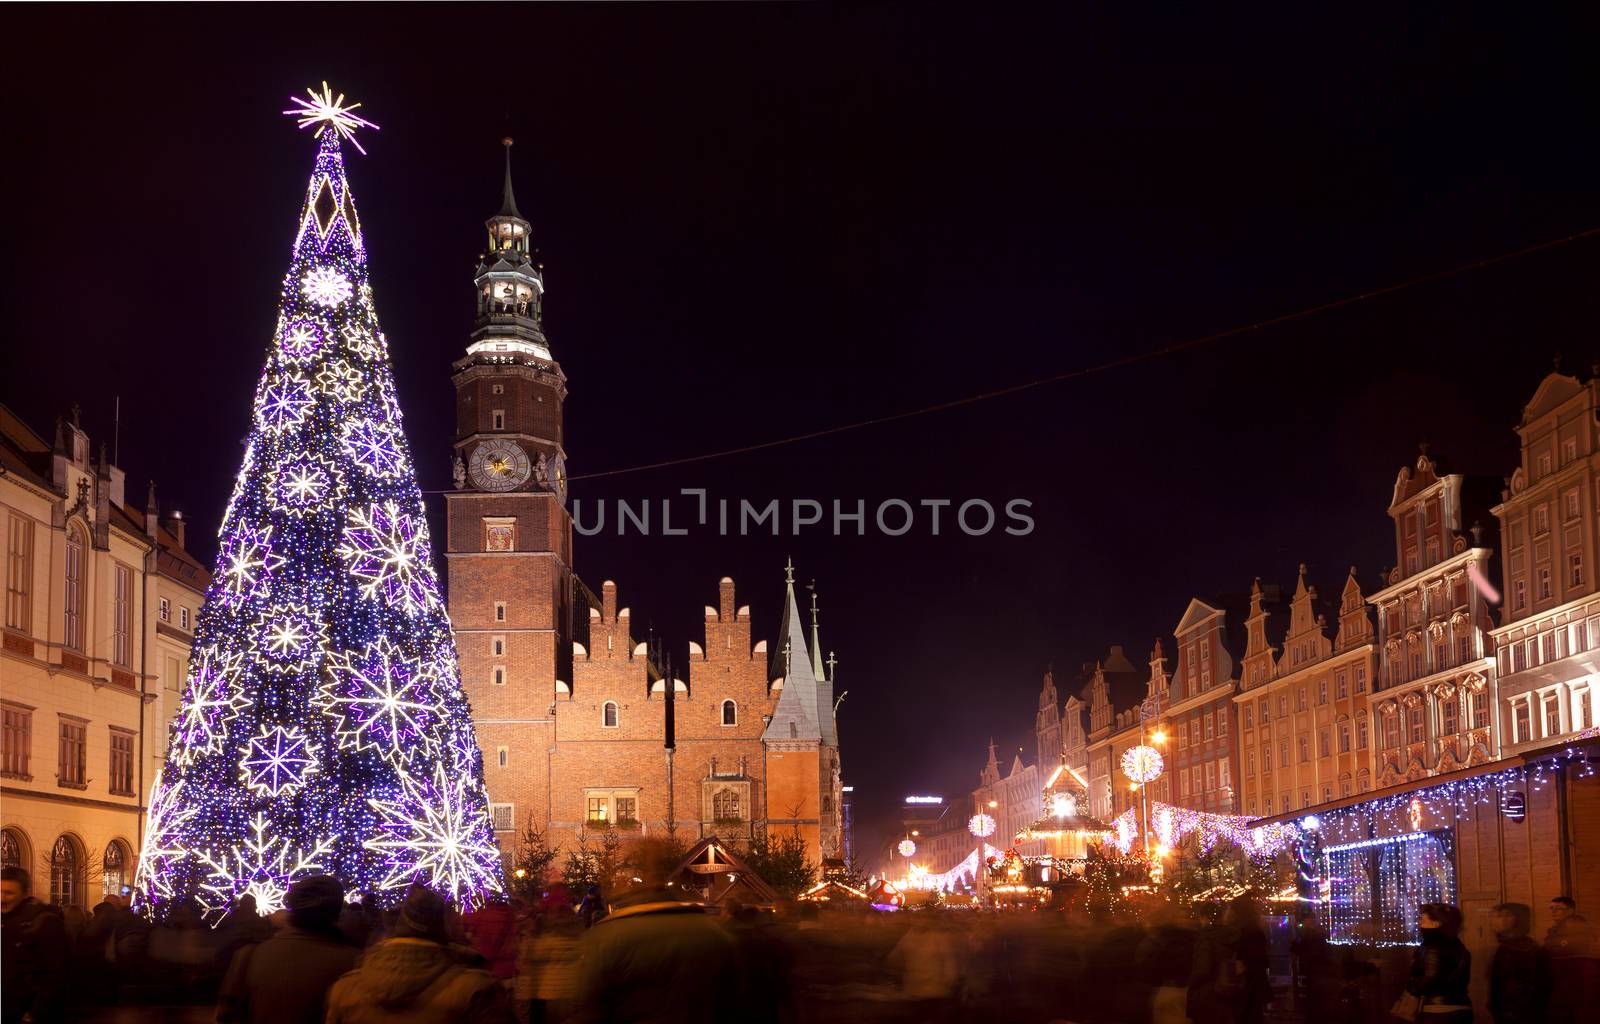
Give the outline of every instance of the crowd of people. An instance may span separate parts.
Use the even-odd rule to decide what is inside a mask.
[[[349,903],[343,884],[328,875],[303,878],[290,887],[282,910],[264,917],[246,895],[212,928],[192,908],[178,907],[153,926],[114,897],[77,917],[31,898],[26,872],[8,867],[0,878],[4,964],[2,1024],[52,1024],[69,1019],[138,1019],[138,1006],[165,1021],[214,1019],[219,1024],[533,1024],[625,1022],[938,1022],[989,1019],[1087,1024],[1264,1024],[1266,1020],[1329,1024],[1467,1024],[1576,1024],[1595,1003],[1596,944],[1593,932],[1569,899],[1556,900],[1543,942],[1531,936],[1531,909],[1515,903],[1496,907],[1487,920],[1498,940],[1488,964],[1476,964],[1461,938],[1462,912],[1434,903],[1419,909],[1421,944],[1387,950],[1330,945],[1310,916],[1275,939],[1252,901],[1238,898],[1213,916],[1194,906],[1152,903],[1112,921],[1072,912],[983,912],[931,908],[886,915],[859,906],[790,905],[774,913],[729,901],[714,909],[686,899],[669,882],[672,851],[641,842],[633,860],[639,881],[615,899],[591,888],[579,901],[499,902],[459,916],[434,892],[417,886],[394,908],[381,909],[368,897]],[[1475,1009],[1473,991],[1488,994]]]

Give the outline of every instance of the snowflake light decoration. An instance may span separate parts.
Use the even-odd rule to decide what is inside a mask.
[[[380,835],[366,841],[364,847],[387,856],[387,874],[377,886],[386,891],[419,882],[468,907],[476,905],[484,892],[502,892],[499,874],[499,859],[482,794],[466,772],[448,772],[442,762],[435,767],[431,780],[401,774],[402,793],[393,799],[369,799],[370,806],[381,816]]]
[[[179,752],[179,763],[190,763],[200,756],[220,752],[229,724],[253,703],[241,686],[243,654],[236,652],[226,652],[210,646],[196,650],[188,684],[174,719],[173,730],[174,750]]]
[[[340,721],[335,735],[342,749],[358,750],[376,748],[395,765],[403,764],[415,757],[432,756],[436,730],[443,717],[443,708],[432,696],[436,679],[426,667],[419,665],[387,638],[356,653],[336,653],[330,657],[327,678],[318,693],[318,705]]]
[[[299,672],[316,666],[321,660],[327,639],[327,628],[320,615],[304,604],[276,605],[263,613],[256,623],[256,656],[271,669],[286,672]]]
[[[346,327],[343,332],[347,346],[356,357],[368,362],[378,362],[387,358],[386,342],[381,334],[375,335],[371,332],[359,327]]]
[[[266,434],[282,433],[300,425],[315,404],[315,397],[308,381],[299,372],[288,372],[265,384],[257,410],[258,427]]]
[[[343,92],[336,97],[327,82],[323,81],[320,95],[312,86],[307,88],[308,100],[292,95],[289,100],[295,106],[281,113],[298,118],[298,127],[303,128],[315,125],[314,137],[321,137],[325,131],[333,131],[356,147],[359,152],[365,153],[354,133],[357,128],[380,129],[376,124],[353,112],[363,105],[359,102],[346,105]]]
[[[365,379],[357,369],[342,359],[331,360],[320,372],[315,379],[317,385],[324,393],[343,403],[352,404],[359,401],[362,397]]]
[[[269,580],[273,572],[286,560],[274,551],[271,539],[273,527],[240,526],[224,538],[219,560],[222,570],[218,580],[222,587],[216,592],[222,602],[236,607],[265,592]]]
[[[296,850],[287,838],[267,836],[267,816],[259,812],[250,822],[251,836],[222,854],[208,850],[196,851],[197,860],[209,870],[209,876],[200,885],[196,898],[213,924],[243,895],[252,894],[261,913],[270,915],[283,907],[283,899],[289,886],[300,877],[325,871],[319,860],[334,849],[334,838],[320,838],[310,850]]]
[[[251,790],[259,794],[276,798],[288,795],[305,785],[307,779],[317,768],[316,747],[309,737],[296,728],[270,727],[262,726],[259,733],[250,742],[240,765],[242,779]]]
[[[353,288],[348,277],[344,274],[330,267],[317,267],[307,273],[302,280],[301,291],[312,302],[325,307],[334,307],[350,299],[353,294]]]
[[[279,347],[280,351],[288,361],[295,363],[306,363],[315,360],[322,349],[324,342],[321,328],[314,321],[298,320],[288,324],[280,334]]]
[[[328,506],[329,500],[339,492],[341,475],[335,466],[318,457],[308,455],[293,458],[281,465],[274,471],[269,487],[269,497],[277,508],[292,514],[306,514]]]
[[[402,475],[407,467],[397,433],[390,425],[363,418],[346,423],[342,429],[341,442],[347,455],[371,475],[381,479],[393,478]]]
[[[434,607],[439,601],[436,581],[427,557],[430,545],[425,521],[400,511],[397,502],[391,501],[352,510],[338,553],[346,561],[349,572],[361,580],[361,593],[367,600],[379,600],[412,616]]]
[[[1141,785],[1149,783],[1160,776],[1164,768],[1164,762],[1160,753],[1156,748],[1146,745],[1137,745],[1123,752],[1120,763],[1123,774],[1131,781]]]
[[[183,832],[199,812],[199,807],[187,801],[183,794],[184,783],[180,778],[169,787],[164,783],[165,768],[158,770],[153,781],[134,886],[140,903],[170,899],[174,896],[172,866],[188,852],[183,844]]]
[[[915,854],[917,848],[915,843],[908,838],[902,840],[898,845],[897,849],[903,857],[909,858]]]
[[[978,838],[986,838],[993,835],[997,826],[994,818],[990,815],[981,812],[969,818],[968,827],[969,833]]]

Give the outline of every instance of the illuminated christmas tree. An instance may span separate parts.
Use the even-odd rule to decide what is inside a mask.
[[[327,872],[392,904],[416,881],[467,907],[501,888],[501,870],[489,818],[482,766],[432,557],[422,501],[404,435],[387,349],[374,307],[362,234],[341,154],[341,142],[369,124],[324,85],[291,111],[321,139],[280,300],[278,321],[254,400],[252,428],[221,529],[215,575],[196,625],[190,670],[163,767],[154,783],[136,886],[138,905],[160,917],[179,901],[193,900],[213,923],[240,896],[249,892],[265,912],[278,908],[289,884],[302,875]]]

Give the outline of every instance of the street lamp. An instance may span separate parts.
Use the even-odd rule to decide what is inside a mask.
[[[1141,826],[1145,856],[1148,864],[1151,858],[1149,833],[1150,829],[1148,798],[1148,785],[1163,774],[1164,764],[1160,751],[1146,742],[1145,709],[1141,707],[1140,726],[1140,744],[1124,752],[1121,761],[1121,770],[1130,781],[1132,789],[1139,793]],[[1158,728],[1149,738],[1159,744],[1164,744],[1167,738],[1164,730]]]

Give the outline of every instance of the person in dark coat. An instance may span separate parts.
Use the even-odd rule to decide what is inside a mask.
[[[1544,1024],[1551,987],[1550,959],[1545,949],[1530,936],[1532,913],[1530,906],[1518,903],[1503,903],[1494,908],[1493,925],[1499,942],[1490,967],[1489,1008],[1495,1024]]]
[[[1229,903],[1221,923],[1207,930],[1197,947],[1187,998],[1187,1013],[1196,1024],[1261,1024],[1270,995],[1269,948],[1266,933],[1254,904],[1248,898],[1240,897]]]
[[[18,867],[6,867],[0,873],[0,941],[4,944],[0,960],[0,1019],[5,1024],[55,1024],[64,1019],[64,988],[68,943],[61,915],[55,908],[41,903],[31,897],[31,880],[28,872]]]
[[[1421,999],[1421,1016],[1423,1024],[1472,1024],[1473,1014],[1468,990],[1471,974],[1471,955],[1459,938],[1462,916],[1460,909],[1450,904],[1424,904],[1419,910],[1419,926],[1423,939],[1415,952],[1406,990]]]
[[[595,922],[605,915],[607,907],[601,888],[597,885],[590,885],[577,910],[577,918],[585,929],[592,927]]]
[[[576,999],[576,1019],[587,1024],[616,1024],[650,1020],[656,1024],[717,1023],[743,1020],[740,1002],[739,949],[735,939],[700,905],[680,902],[665,884],[678,859],[676,852],[660,840],[643,840],[634,847],[633,860],[642,882],[616,902],[616,908],[586,931],[580,945]]]
[[[391,937],[368,949],[358,967],[335,982],[328,996],[326,1024],[514,1024],[512,1005],[505,987],[486,971],[464,962],[466,957],[482,961],[473,951],[450,946],[446,904],[440,895],[419,885],[412,887],[390,931]]]
[[[1600,960],[1596,960],[1597,949],[1594,929],[1578,911],[1575,901],[1566,895],[1552,898],[1549,906],[1552,922],[1543,944],[1551,959],[1552,989],[1548,1016],[1552,1024],[1565,1024],[1588,1019],[1593,1010],[1592,1004],[1600,995]]]
[[[285,898],[289,923],[266,941],[241,947],[233,956],[219,995],[216,1019],[219,1024],[320,1024],[324,1020],[327,992],[340,977],[355,967],[361,951],[347,942],[336,926],[344,905],[343,885],[330,876],[320,875],[301,878],[291,886]]]

